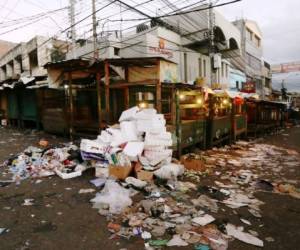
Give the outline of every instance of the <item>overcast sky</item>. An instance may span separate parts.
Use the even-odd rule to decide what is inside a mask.
[[[224,16],[231,20],[242,17],[257,21],[260,26],[263,33],[264,55],[266,60],[272,63],[276,63],[294,61],[300,61],[300,0],[244,0],[240,3],[237,3],[233,6],[226,6],[220,9]]]
[[[254,20],[258,22],[263,32],[264,55],[265,59],[271,63],[276,63],[300,60],[300,17],[299,13],[300,9],[300,0],[243,0],[243,2],[220,8],[219,11],[230,20],[234,20],[241,17]],[[43,12],[67,6],[69,1],[67,0],[0,0],[0,39],[17,42],[26,41],[38,34],[51,36],[58,33],[59,29],[69,26],[67,10],[61,11],[49,18],[43,19],[26,26],[26,23],[20,23],[12,27],[7,21],[37,14]],[[91,12],[90,4],[91,0],[77,0],[77,12],[82,12],[81,16],[85,16]],[[134,4],[145,2],[145,0],[125,0],[127,3]],[[173,2],[190,3],[194,0],[177,1],[179,0],[171,0]],[[98,7],[108,1],[98,0]],[[218,2],[224,2],[228,0],[222,0]],[[106,13],[111,10],[106,10]],[[79,19],[80,13],[77,17]],[[66,38],[65,36],[60,38]]]

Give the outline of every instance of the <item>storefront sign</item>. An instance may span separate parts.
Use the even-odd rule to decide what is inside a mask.
[[[256,86],[255,82],[247,81],[249,82],[246,82],[242,84],[242,88],[241,92],[248,93],[256,93]]]
[[[173,58],[173,52],[167,49],[165,49],[165,40],[161,38],[158,43],[158,47],[154,47],[150,46],[149,49],[150,52],[161,55],[166,56],[168,57],[166,58]]]

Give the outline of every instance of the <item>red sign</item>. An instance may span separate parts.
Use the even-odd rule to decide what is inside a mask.
[[[256,93],[256,86],[255,82],[248,81],[248,82],[243,83],[243,84],[241,92],[248,93]]]

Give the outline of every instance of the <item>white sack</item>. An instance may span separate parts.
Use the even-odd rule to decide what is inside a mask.
[[[174,179],[183,174],[184,172],[184,166],[182,165],[171,163],[170,164],[164,165],[159,169],[155,171],[154,170],[154,175],[162,179]]]

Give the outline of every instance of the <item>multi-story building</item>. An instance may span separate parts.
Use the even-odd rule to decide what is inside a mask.
[[[262,75],[263,79],[262,78],[263,92],[263,98],[270,98],[270,97],[272,93],[272,76],[271,65],[265,61],[263,63]]]
[[[65,42],[54,39],[50,39],[41,36],[37,36],[25,43],[20,43],[15,46],[6,53],[0,58],[0,82],[7,80],[19,80],[21,76],[24,77],[39,77],[47,75],[47,71],[43,67],[47,62],[52,61],[59,59],[63,59],[67,51],[67,45]]]
[[[255,92],[263,97],[264,93],[263,78],[263,62],[262,58],[263,54],[262,41],[262,33],[257,23],[251,20],[241,19],[232,23],[240,30],[241,36],[241,57],[236,58],[233,60],[231,60],[232,66],[236,69],[240,70],[246,74],[246,81],[243,85],[247,88],[245,92]]]
[[[209,11],[193,12],[184,15],[168,17],[163,19],[153,19],[151,22],[138,25],[134,31],[128,33],[122,34],[116,31],[106,32],[102,32],[98,39],[99,59],[109,58],[156,57],[163,57],[177,64],[177,70],[178,82],[190,83],[199,82],[211,87],[222,88],[227,88],[229,81],[229,63],[228,58],[239,55],[240,43],[240,32],[233,24],[228,21],[217,11],[213,10],[213,20],[214,46],[214,51],[208,49],[211,47],[209,17]],[[79,45],[75,54],[79,57],[93,57],[93,44],[88,41]],[[211,52],[216,53],[212,61]],[[67,58],[73,58],[70,52]],[[211,78],[212,74],[214,74],[215,78]]]

